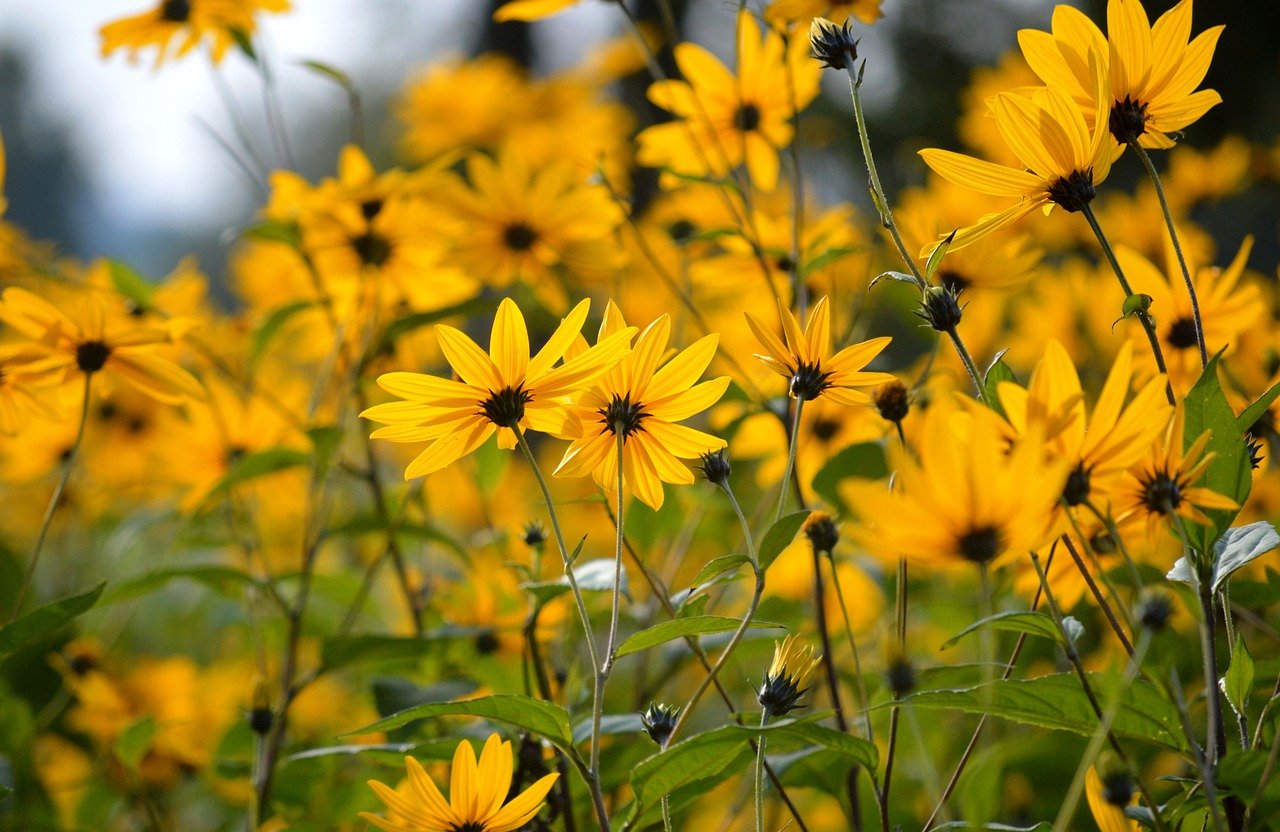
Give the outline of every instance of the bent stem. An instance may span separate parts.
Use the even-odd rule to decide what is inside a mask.
[[[1129,144],[1143,164],[1153,184],[1169,235],[1189,296],[1196,339],[1202,368],[1207,365],[1208,355],[1202,319],[1197,295],[1172,217],[1160,178],[1146,151],[1135,138]]]
[[[1113,249],[1096,218],[1091,206],[1087,204],[1080,210],[1090,226],[1126,297],[1126,301],[1135,295],[1117,259]],[[1149,313],[1142,310],[1134,312],[1138,318],[1146,334],[1159,372],[1166,377],[1166,395],[1171,406],[1176,401],[1171,384],[1168,379],[1168,372],[1154,321]]]
[[[547,482],[519,424],[509,426],[516,438],[517,444],[530,466],[541,491],[552,525],[558,548],[562,558],[565,575],[571,591],[584,633],[590,663],[594,671],[598,672],[599,664],[589,616],[582,593],[573,571],[573,563],[566,545],[561,526]],[[597,767],[589,767],[583,773],[592,794],[593,805],[602,831],[607,832],[611,827],[599,783]],[[598,705],[593,703],[593,712]]]
[[[92,373],[85,373],[80,416],[75,439],[62,464],[63,468],[61,475],[44,513],[28,565],[13,608],[6,623],[11,624],[17,619],[32,585],[36,569],[46,540],[53,516],[69,481],[76,459],[82,446],[86,428],[91,397]]]

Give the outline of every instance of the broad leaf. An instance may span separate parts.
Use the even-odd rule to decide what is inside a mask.
[[[572,569],[579,588],[584,591],[613,591],[616,572],[616,564],[614,560],[602,558],[588,561]],[[620,573],[620,592],[625,597],[630,598],[628,591],[629,584],[627,571],[624,566]]]
[[[105,586],[105,582],[85,592],[58,600],[31,610],[0,629],[0,661],[18,650],[51,634],[93,607],[99,599]]]
[[[546,701],[513,694],[499,694],[470,700],[421,704],[407,709],[374,723],[343,735],[349,736],[388,731],[422,719],[451,715],[481,717],[511,725],[541,736],[561,748],[572,747],[572,735],[568,714],[562,707]]]
[[[1248,450],[1236,416],[1221,387],[1218,375],[1219,354],[1211,359],[1184,401],[1185,420],[1184,443],[1188,448],[1206,431],[1212,432],[1205,452],[1215,454],[1200,484],[1242,506],[1251,488],[1251,466]],[[1211,522],[1207,528],[1191,523],[1190,531],[1200,550],[1207,551],[1238,514],[1238,509],[1205,511]]]
[[[1098,729],[1098,721],[1076,675],[1072,673],[1062,673],[1026,680],[1000,680],[966,689],[929,691],[913,694],[904,700],[919,708],[987,714],[1014,722],[1067,731],[1091,737]],[[1137,680],[1122,693],[1113,729],[1118,736],[1144,741],[1179,751],[1186,751],[1186,740],[1181,728],[1177,711],[1160,690],[1145,681]],[[1117,678],[1092,672],[1088,677],[1095,692],[1102,702],[1108,702],[1109,690]]]
[[[1223,678],[1219,681],[1219,685],[1226,698],[1238,717],[1243,719],[1254,682],[1255,674],[1254,662],[1242,637],[1238,634],[1231,653],[1229,666]]]
[[[1006,415],[998,394],[998,388],[1001,383],[1017,383],[1016,377],[1012,370],[1002,359],[1007,350],[999,353],[989,366],[985,374],[983,384],[983,392],[988,406],[1002,416]]]
[[[1041,612],[1006,612],[987,617],[970,625],[943,643],[942,650],[952,646],[965,636],[985,628],[1006,632],[1015,632],[1047,638],[1065,646],[1066,642],[1061,631],[1051,617]]]
[[[1233,573],[1254,560],[1280,546],[1280,536],[1270,522],[1260,521],[1245,526],[1227,529],[1214,544],[1214,555],[1212,589],[1215,593],[1222,591]],[[1182,582],[1198,588],[1199,580],[1194,567],[1187,556],[1178,559],[1165,577],[1169,580]]]
[[[789,546],[809,515],[809,510],[803,510],[784,516],[772,525],[765,535],[760,545],[758,556],[761,570],[766,570],[784,549]]]
[[[726,572],[736,569],[742,565],[750,562],[749,557],[742,554],[732,554],[715,558],[707,563],[699,572],[692,583],[696,587]]]
[[[644,650],[682,637],[736,631],[741,624],[739,619],[717,616],[702,615],[666,621],[643,630],[629,637],[617,648],[615,656],[620,657]],[[750,628],[777,628],[783,625],[768,622],[754,621],[750,624]]]

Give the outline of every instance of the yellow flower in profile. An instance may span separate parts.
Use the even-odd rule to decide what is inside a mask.
[[[385,373],[376,380],[383,389],[405,400],[368,407],[361,416],[388,426],[375,430],[371,437],[404,443],[431,442],[405,469],[406,480],[435,472],[472,452],[497,432],[499,446],[509,450],[518,444],[513,428],[541,431],[563,439],[572,431],[574,418],[568,407],[568,397],[626,355],[634,328],[625,328],[558,366],[552,367],[567,351],[586,319],[590,301],[582,300],[561,323],[539,352],[530,359],[529,337],[523,316],[511,298],[500,303],[491,332],[489,355],[464,333],[450,326],[436,326],[441,350],[462,381],[406,372]]]
[[[758,700],[769,716],[781,716],[801,706],[800,700],[809,689],[813,673],[821,660],[821,656],[811,645],[801,644],[797,636],[792,634],[776,644],[772,662],[758,692]]]
[[[1057,205],[1069,212],[1083,211],[1095,197],[1095,187],[1106,179],[1118,150],[1108,137],[1105,92],[1096,54],[1089,59],[1094,81],[1093,111],[1084,109],[1063,91],[1052,87],[996,94],[990,103],[1001,138],[1022,164],[1017,168],[986,161],[948,150],[929,148],[919,151],[926,164],[944,178],[962,186],[992,196],[1017,200],[1011,207],[985,215],[957,232],[949,250],[959,250],[999,229],[1006,228],[1039,208],[1047,214]],[[938,242],[927,245],[921,256],[929,255]]]
[[[1115,140],[1123,145],[1135,140],[1144,148],[1170,148],[1176,143],[1173,135],[1192,123],[1223,99],[1212,89],[1196,91],[1207,72],[1223,26],[1212,27],[1188,42],[1192,20],[1192,0],[1183,0],[1151,24],[1140,0],[1109,0],[1107,11],[1109,40],[1083,12],[1063,4],[1055,8],[1051,33],[1029,29],[1018,32],[1019,43],[1029,64],[1045,84],[1062,89],[1087,110],[1092,93],[1088,56],[1092,50],[1107,58],[1110,99],[1105,122]]]
[[[494,21],[499,23],[513,21],[531,22],[552,16],[570,7],[578,4],[582,0],[510,0],[495,11],[492,16]]]
[[[929,566],[967,563],[984,566],[1009,558],[1024,557],[1052,537],[1051,519],[1066,480],[1068,462],[1045,457],[1043,438],[1033,433],[1009,446],[1001,427],[992,419],[978,418],[959,410],[956,401],[944,398],[932,402],[916,442],[917,456],[909,455],[896,445],[890,447],[897,475],[892,492],[880,485],[858,490],[856,506],[861,522],[853,531],[867,549],[890,560],[901,556]]]
[[[1185,411],[1180,403],[1164,431],[1148,448],[1146,456],[1125,472],[1117,489],[1117,499],[1113,509],[1117,522],[1145,520],[1149,530],[1175,515],[1197,523],[1207,523],[1208,519],[1199,509],[1233,510],[1239,507],[1234,501],[1206,487],[1195,485],[1202,479],[1215,455],[1212,451],[1206,454],[1206,447],[1211,438],[1211,431],[1206,430],[1189,445],[1184,442]]]
[[[871,25],[885,15],[881,9],[882,0],[775,0],[765,8],[765,19],[771,22],[808,24],[810,20],[816,17],[825,17],[837,24],[843,24],[850,16],[866,25]]]
[[[177,404],[188,398],[203,399],[204,391],[199,382],[183,368],[156,353],[157,348],[173,342],[172,328],[130,325],[128,317],[109,315],[105,303],[97,293],[88,292],[74,318],[31,292],[17,287],[9,287],[0,296],[0,320],[34,342],[33,346],[46,354],[40,361],[41,369],[64,377],[77,373],[88,375],[105,371],[161,402]]]
[[[679,459],[693,459],[726,446],[725,440],[677,423],[713,406],[726,391],[730,378],[722,377],[696,385],[715,353],[718,335],[707,335],[663,364],[670,332],[670,317],[664,314],[651,323],[638,337],[631,352],[573,401],[572,409],[582,430],[566,453],[555,473],[561,476],[593,475],[596,482],[610,493],[617,487],[617,438],[622,440],[623,480],[644,503],[657,510],[664,502],[663,483],[693,484],[693,474]],[[601,342],[628,328],[620,310],[610,301],[598,335]]]
[[[1010,382],[1001,383],[998,389],[999,401],[1018,436],[1027,436],[1034,432],[1046,438],[1045,449],[1052,456],[1073,465],[1062,496],[1069,506],[1082,505],[1100,490],[1105,493],[1118,475],[1141,458],[1166,423],[1172,410],[1166,401],[1164,376],[1152,377],[1125,407],[1133,372],[1133,343],[1125,342],[1115,360],[1089,419],[1086,414],[1083,389],[1074,364],[1060,342],[1051,340],[1026,389]]]
[[[290,10],[290,0],[162,0],[157,5],[142,13],[105,24],[98,30],[102,40],[101,51],[104,58],[121,49],[127,50],[130,62],[135,62],[140,52],[153,48],[157,49],[155,67],[159,68],[168,57],[181,58],[207,40],[212,60],[216,63],[220,62],[229,48],[235,44],[237,35],[250,38],[256,30],[255,14],[260,11],[278,13]]]
[[[876,386],[895,379],[890,373],[862,371],[891,341],[891,337],[880,337],[846,347],[832,355],[830,341],[830,312],[825,296],[812,306],[805,328],[801,329],[798,319],[786,308],[779,306],[785,338],[780,340],[770,328],[750,313],[746,313],[748,324],[768,354],[756,356],[767,366],[788,380],[789,396],[804,401],[825,398],[839,404],[850,405],[870,403],[870,396],[854,388]]]
[[[449,796],[447,801],[421,765],[411,757],[405,757],[409,789],[396,790],[373,780],[367,782],[390,811],[387,818],[365,812],[360,813],[363,819],[389,832],[512,832],[533,820],[559,775],[553,772],[541,778],[515,798],[507,801],[512,781],[514,757],[511,743],[494,734],[486,741],[478,762],[469,740],[463,740],[457,748],[452,763]]]
[[[1090,767],[1086,774],[1085,787],[1087,801],[1094,820],[1101,832],[1137,832],[1142,828],[1137,821],[1127,818],[1124,811],[1125,807],[1136,804],[1136,794],[1131,776],[1121,772],[1108,777],[1106,781],[1099,774],[1096,767]]]
[[[763,36],[752,14],[744,10],[738,19],[738,74],[729,71],[713,54],[701,46],[686,42],[675,46],[675,59],[685,80],[658,81],[649,87],[649,100],[676,116],[676,120],[647,128],[638,137],[638,161],[646,166],[663,167],[694,176],[723,176],[744,162],[755,185],[765,191],[774,191],[779,173],[778,151],[792,143],[794,132],[792,121],[795,112],[807,106],[818,94],[821,68],[809,58],[807,38],[797,37],[785,41],[780,34],[770,31]]]

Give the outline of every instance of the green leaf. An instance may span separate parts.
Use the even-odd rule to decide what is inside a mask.
[[[980,620],[970,625],[943,643],[942,649],[948,649],[964,637],[985,628],[1006,632],[1016,632],[1051,639],[1061,645],[1066,646],[1062,633],[1050,616],[1040,612],[1008,612],[997,614]]]
[[[889,468],[884,448],[880,443],[865,442],[851,445],[843,449],[825,463],[813,478],[812,486],[815,492],[831,505],[843,511],[848,509],[839,493],[839,485],[844,479],[853,478],[871,480],[879,480],[888,476]]]
[[[767,569],[773,562],[791,543],[809,515],[809,510],[802,510],[783,517],[773,524],[766,533],[760,545],[759,552],[759,564],[762,571]]]
[[[305,452],[282,446],[278,446],[243,456],[234,463],[205,500],[204,507],[212,502],[215,497],[225,494],[238,484],[285,470],[307,464],[310,460],[310,455]]]
[[[253,334],[249,354],[249,368],[255,367],[271,341],[279,332],[287,322],[297,314],[316,305],[311,301],[303,300],[287,304],[272,311]]]
[[[1242,433],[1250,430],[1264,413],[1280,396],[1280,382],[1278,382],[1244,410],[1237,419],[1237,424]]]
[[[306,433],[312,445],[318,470],[327,470],[344,437],[343,428],[333,425],[323,425],[307,428]]]
[[[1259,521],[1248,525],[1226,529],[1214,544],[1212,591],[1216,593],[1223,590],[1233,573],[1249,563],[1280,546],[1280,535],[1270,522]],[[1184,556],[1177,560],[1165,577],[1169,580],[1182,582],[1198,588],[1199,580],[1196,571],[1188,557]]]
[[[243,29],[236,27],[232,27],[227,30],[231,35],[237,46],[248,59],[255,64],[259,64],[259,58],[248,33]]]
[[[834,247],[825,250],[810,260],[802,264],[799,270],[799,275],[803,277],[837,262],[842,259],[865,250],[866,246],[854,246],[850,247]]]
[[[131,266],[118,260],[108,260],[107,264],[111,281],[117,292],[134,303],[140,309],[151,309],[154,285]]]
[[[964,821],[953,821],[933,827],[941,832],[1051,832],[1053,825],[1047,822],[1043,822],[1027,827],[1017,827],[995,823],[972,823]]]
[[[580,591],[612,591],[614,587],[616,568],[615,560],[608,558],[592,559],[572,569]],[[620,593],[629,600],[627,571],[624,567],[620,574]]]
[[[156,724],[150,716],[145,716],[128,725],[117,739],[115,743],[115,753],[118,759],[130,770],[136,770],[146,753],[156,732]]]
[[[1026,680],[1000,680],[966,689],[929,691],[913,694],[902,700],[924,709],[959,711],[996,716],[1013,722],[1072,732],[1091,737],[1098,728],[1098,721],[1076,675],[1072,673],[1062,673]],[[1112,729],[1118,736],[1144,741],[1179,751],[1187,750],[1177,711],[1160,690],[1145,681],[1134,681],[1121,695],[1119,709]],[[1100,701],[1107,702],[1115,678],[1099,673],[1091,673],[1087,676]]]
[[[926,263],[925,272],[925,278],[927,282],[932,283],[934,276],[941,265],[944,257],[951,246],[957,233],[957,229],[952,231],[949,235],[935,246]]]
[[[645,730],[641,716],[638,712],[627,714],[614,714],[602,716],[600,730],[601,735],[637,734]],[[580,720],[573,727],[573,737],[575,744],[582,744],[590,738],[592,731],[592,720],[589,716]]]
[[[741,620],[727,617],[704,615],[666,621],[636,633],[628,638],[617,648],[615,656],[620,657],[644,650],[682,637],[736,631],[741,624]],[[782,625],[769,622],[753,621],[749,627],[753,629],[764,629],[781,627]]]
[[[261,582],[256,578],[235,568],[214,564],[209,564],[157,570],[126,578],[113,584],[102,600],[103,604],[114,604],[148,595],[174,580],[186,579],[195,582],[223,596],[238,599],[245,587],[261,587]]]
[[[1238,633],[1231,653],[1230,664],[1224,676],[1220,682],[1220,686],[1228,701],[1238,717],[1243,719],[1254,683],[1255,673],[1254,662],[1242,637]]]
[[[57,600],[31,610],[0,629],[0,659],[6,658],[18,650],[51,634],[93,607],[99,599],[106,584],[104,582],[85,592]]]
[[[552,703],[520,695],[500,694],[463,701],[427,703],[412,707],[367,726],[343,735],[349,736],[388,731],[422,719],[452,715],[480,717],[511,725],[541,736],[561,748],[571,748],[573,743],[568,713],[561,707]]]
[[[917,285],[917,280],[913,275],[891,270],[882,273],[876,276],[868,285],[868,289],[873,287],[882,280],[892,280]]]
[[[279,243],[286,245],[296,250],[300,250],[302,246],[301,235],[299,228],[296,223],[279,220],[266,220],[245,229],[242,236],[249,240]]]
[[[473,455],[476,462],[476,476],[475,480],[482,494],[491,498],[501,482],[511,455],[498,447],[496,435],[481,445]]]
[[[1017,383],[1016,377],[1012,370],[1003,360],[1003,356],[1007,350],[1000,352],[989,366],[984,377],[983,390],[986,401],[989,407],[1004,417],[1006,415],[998,394],[998,387],[1001,382]]]
[[[1215,455],[1200,484],[1243,505],[1251,486],[1251,465],[1245,441],[1235,415],[1221,387],[1218,375],[1219,354],[1213,357],[1187,395],[1184,403],[1185,415],[1184,444],[1188,448],[1206,431],[1212,431],[1206,451]],[[1209,510],[1205,512],[1212,522],[1208,528],[1189,523],[1193,539],[1202,551],[1207,551],[1238,514],[1237,510]],[[1200,533],[1198,542],[1194,540],[1197,529]]]
[[[750,562],[749,556],[741,554],[732,554],[715,558],[707,563],[699,572],[691,584],[696,587],[718,576]]]

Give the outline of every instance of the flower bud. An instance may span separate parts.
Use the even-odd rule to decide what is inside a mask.
[[[544,528],[540,522],[536,521],[531,521],[525,525],[522,538],[525,545],[532,549],[540,551],[546,542],[546,533]]]
[[[660,745],[667,741],[675,727],[679,712],[675,707],[656,702],[650,704],[646,710],[641,714],[641,721],[647,733],[653,741]]]
[[[891,423],[899,423],[905,419],[910,410],[909,389],[904,383],[898,380],[894,380],[883,384],[876,388],[872,395],[873,404],[880,416]]]
[[[926,290],[921,300],[921,306],[917,313],[935,331],[948,333],[953,332],[962,319],[962,307],[958,300],[958,291],[938,286],[932,286]]]
[[[824,18],[813,18],[809,32],[812,57],[821,62],[823,66],[835,69],[848,69],[858,60],[857,50],[858,40],[853,38],[851,23],[847,22],[842,26]]]
[[[830,556],[839,540],[839,530],[833,518],[828,513],[821,511],[812,511],[805,520],[803,528],[804,533],[816,553]]]
[[[1168,595],[1162,592],[1148,592],[1140,601],[1137,610],[1137,618],[1143,627],[1154,633],[1159,632],[1166,628],[1173,613],[1173,608],[1171,600]]]
[[[704,453],[701,457],[702,464],[701,469],[706,480],[715,485],[727,488],[731,472],[731,466],[724,450],[713,452]]]

